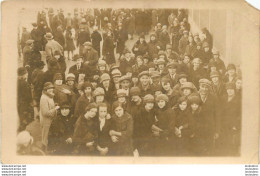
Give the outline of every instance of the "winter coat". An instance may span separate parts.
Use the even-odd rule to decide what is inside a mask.
[[[65,36],[66,41],[66,45],[65,50],[70,51],[74,51],[75,49],[74,40],[73,42],[72,32],[67,30]]]
[[[47,93],[48,92],[43,91],[40,101],[40,113],[39,111],[40,117],[40,122],[42,126],[50,126],[54,118],[56,117],[57,113],[56,109],[55,108],[55,104],[52,96]]]
[[[186,49],[186,47],[189,43],[188,38],[187,38],[183,36],[182,36],[180,40],[179,41],[179,45],[178,46],[179,52],[180,54],[184,54]]]
[[[115,59],[114,50],[115,47],[114,42],[112,37],[105,37],[103,45],[103,51],[102,53],[105,58],[107,64],[110,64],[115,63]]]
[[[77,121],[75,125],[75,128],[72,139],[74,144],[73,154],[81,154],[85,155],[94,154],[96,146],[96,141],[98,137],[98,120],[96,117],[88,119],[87,120],[84,116],[80,116]],[[88,147],[87,148],[86,143],[90,143],[88,142],[95,142],[93,146]]]
[[[148,45],[144,40],[143,43],[142,42],[141,44],[139,39],[134,45],[132,49],[132,51],[135,55],[136,56],[142,55],[142,56],[148,52]],[[136,48],[139,50],[135,51],[135,49]]]
[[[98,52],[98,53],[100,57],[100,43],[102,40],[101,34],[97,31],[94,31],[91,35],[92,44],[94,49]]]
[[[71,154],[72,146],[74,145],[66,143],[66,141],[68,138],[72,138],[73,133],[74,129],[73,119],[70,114],[66,117],[65,117],[60,114],[53,120],[49,131],[48,142],[48,150],[52,151],[53,154]]]
[[[123,133],[122,134],[122,136],[118,136],[119,140],[118,138],[119,141],[115,143],[113,142],[111,146],[111,153],[112,155],[121,156],[126,156],[133,155],[133,146],[132,142],[133,128],[133,119],[131,115],[129,113],[125,112],[124,112],[123,116],[119,117],[118,117],[114,114],[111,119],[112,127],[111,129],[115,131]]]

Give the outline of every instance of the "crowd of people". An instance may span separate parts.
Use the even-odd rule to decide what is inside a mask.
[[[55,10],[49,7],[48,11],[39,11],[36,23],[32,23],[34,29],[29,33],[24,27],[21,39],[20,46],[23,52],[23,66],[18,68],[18,95],[17,104],[19,119],[19,123],[17,139],[18,153],[22,154],[120,156],[216,156],[239,155],[240,151],[241,125],[241,100],[242,84],[241,71],[232,63],[225,64],[220,57],[220,53],[214,48],[212,34],[205,28],[201,29],[201,33],[192,33],[191,26],[188,19],[188,9],[74,9],[74,14],[68,13],[66,18],[62,9]],[[125,43],[131,39],[135,44],[130,47]],[[67,60],[73,60],[74,65],[68,66]]]

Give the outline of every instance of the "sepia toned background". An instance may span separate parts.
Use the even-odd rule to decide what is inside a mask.
[[[230,1],[214,3],[195,3],[199,1],[182,1],[181,3],[176,1],[153,1],[153,3],[146,1],[111,1],[101,2],[103,1],[83,2],[63,1],[62,4],[56,1],[49,2],[47,1],[25,1],[21,2],[15,1],[11,1],[2,3],[2,14],[1,69],[1,107],[2,111],[1,118],[2,135],[1,156],[2,163],[112,163],[189,163],[254,163],[258,162],[259,150],[258,142],[259,126],[259,12],[254,9],[242,1]],[[25,7],[32,11],[40,7],[51,7],[60,6],[69,8],[78,7],[82,4],[87,7],[94,7],[98,6],[105,7],[126,7],[131,8],[135,7],[144,8],[150,8],[154,7],[163,8],[168,8],[172,4],[172,8],[181,7],[189,9],[190,21],[194,32],[198,32],[203,27],[207,27],[213,35],[214,45],[221,52],[221,57],[225,63],[233,62],[241,65],[243,72],[243,110],[242,153],[241,157],[235,157],[197,158],[137,158],[101,158],[79,157],[75,158],[71,157],[62,158],[58,157],[32,157],[16,156],[15,152],[16,148],[15,142],[16,122],[17,115],[16,110],[16,83],[17,55],[17,26],[22,25],[20,19],[20,9]],[[28,15],[27,19],[29,23],[34,20]],[[22,23],[26,23],[25,19]]]

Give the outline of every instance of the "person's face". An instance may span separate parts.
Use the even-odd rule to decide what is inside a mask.
[[[227,92],[228,96],[233,96],[235,94],[235,90],[233,89],[227,89]]]
[[[159,100],[157,103],[159,108],[161,109],[165,107],[166,103],[164,100]]]
[[[62,116],[64,116],[65,117],[69,115],[70,111],[70,109],[68,108],[61,108],[61,112]]]
[[[213,66],[210,68],[212,73],[212,71],[217,71],[217,68],[214,66]]]
[[[184,101],[180,103],[179,106],[179,107],[182,111],[186,109],[187,105],[187,101]]]
[[[101,118],[105,118],[107,114],[107,107],[99,107],[99,117]]]
[[[95,117],[97,112],[97,108],[93,108],[91,109],[86,113],[88,113],[88,117],[93,118]]]
[[[146,58],[143,60],[145,65],[146,64],[147,64],[149,60]]]
[[[208,86],[204,84],[200,84],[200,92],[203,94],[207,94],[209,90],[209,87]]]
[[[183,62],[184,64],[188,64],[190,62],[190,58],[187,56],[185,56]]]
[[[48,92],[46,93],[53,94],[54,93],[54,89],[52,88],[50,89],[45,90]]]
[[[165,64],[159,64],[158,66],[159,70],[163,70],[165,66],[163,65]]]
[[[104,87],[109,87],[110,80],[104,80],[102,83]]]
[[[140,99],[141,98],[137,95],[133,95],[135,96],[132,96],[132,101],[134,102],[138,102]]]
[[[193,37],[189,37],[188,40],[191,44],[193,41]]]
[[[170,75],[174,75],[176,73],[176,69],[174,68],[168,68],[168,71]]]
[[[143,75],[140,79],[140,83],[141,81],[142,85],[146,85],[145,86],[149,84],[149,77],[147,75]]]
[[[149,74],[154,71],[155,71],[155,68],[154,67],[150,67],[149,70]]]
[[[233,69],[229,69],[228,72],[229,75],[232,76],[235,74],[235,70]]]
[[[133,77],[132,80],[133,83],[138,83],[138,78],[137,77]]]
[[[194,63],[193,63],[195,68],[197,68],[201,65],[200,64],[199,60],[195,60]]]
[[[170,84],[171,83],[167,82],[168,83],[162,82],[162,86],[164,90],[168,92],[171,88]]]
[[[92,90],[91,91],[91,87],[86,87],[84,91],[86,95],[90,95]]]
[[[102,65],[103,66],[99,66],[99,70],[101,71],[105,71],[106,69],[106,67]]]
[[[158,58],[154,58],[153,61],[154,64],[158,64],[157,63]]]
[[[158,84],[160,81],[160,77],[153,77],[152,80],[154,84]]]
[[[113,79],[114,83],[118,83],[120,78],[121,77],[113,77]]]
[[[153,110],[154,104],[155,103],[149,102],[145,104],[145,109],[148,111],[150,111],[152,108]]]
[[[82,58],[79,59],[77,59],[76,62],[77,65],[81,65],[82,61],[83,63]]]
[[[128,58],[130,58],[130,53],[125,53],[125,57]]]
[[[215,76],[216,77],[212,77],[211,79],[214,84],[218,83],[219,79],[219,77]]]
[[[55,83],[57,85],[62,85],[62,80],[56,80]]]
[[[172,51],[173,50],[169,48],[165,51],[167,51],[167,53],[171,53]]]
[[[99,95],[97,96],[96,97],[96,102],[99,103],[103,102],[104,100],[104,95]]]
[[[144,65],[143,64],[143,60],[141,58],[137,58],[137,62],[138,66]]]
[[[118,97],[118,101],[121,103],[125,103],[126,101],[126,97],[122,96],[124,97]]]
[[[242,87],[242,80],[238,79],[236,82],[236,89],[241,89]]]
[[[144,38],[140,38],[140,42],[143,43],[144,42]]]
[[[209,50],[209,47],[205,47],[204,50],[206,52],[210,51]]]
[[[122,117],[124,113],[124,111],[122,107],[121,106],[117,106],[119,107],[115,108],[115,113],[117,117]]]
[[[93,47],[90,46],[89,45],[85,46],[86,49],[89,50]]]
[[[54,55],[55,58],[58,59],[60,58],[60,55]]]
[[[132,72],[128,72],[125,74],[129,77],[132,77]]]
[[[184,96],[187,96],[191,94],[191,89],[186,88],[182,90],[184,91],[183,92]]]
[[[155,36],[151,36],[151,41],[154,41],[155,40]]]
[[[121,87],[124,89],[128,89],[130,85],[130,82],[127,80],[123,80],[121,83]]]
[[[162,92],[158,90],[159,91],[155,91],[155,96],[157,96],[161,94],[162,94]]]
[[[78,90],[79,95],[83,95],[85,93],[81,90]]]
[[[67,83],[67,85],[72,86],[74,85],[74,81],[72,80],[68,80]]]
[[[194,103],[190,105],[192,106],[191,107],[193,111],[196,111],[198,109],[199,105]]]
[[[187,78],[184,77],[184,78],[179,79],[180,84],[182,84],[186,82],[187,82]]]
[[[218,54],[215,54],[213,55],[214,59],[218,59],[219,55],[218,57]]]

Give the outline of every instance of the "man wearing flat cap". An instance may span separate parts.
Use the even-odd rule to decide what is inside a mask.
[[[138,78],[139,76],[139,83],[140,81],[139,87],[141,91],[141,95],[140,93],[141,98],[148,94],[153,94],[153,91],[150,85],[149,72],[147,71],[141,71],[143,72],[139,73]]]

